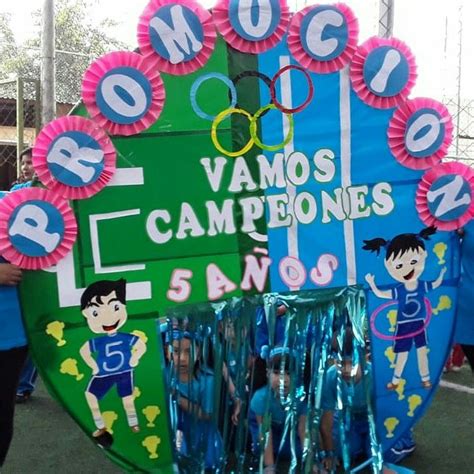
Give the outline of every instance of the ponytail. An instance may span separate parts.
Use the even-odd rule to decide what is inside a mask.
[[[436,233],[437,229],[435,226],[431,226],[421,230],[418,235],[421,239],[426,240],[430,240],[430,236]]]
[[[366,250],[377,253],[377,257],[380,253],[380,249],[386,247],[386,246],[389,242],[382,238],[374,238],[376,239],[368,240],[364,240],[364,244],[363,249]]]

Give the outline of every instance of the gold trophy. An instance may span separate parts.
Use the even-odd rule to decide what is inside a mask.
[[[408,397],[408,402],[409,410],[407,414],[409,417],[413,417],[416,409],[422,402],[422,398],[420,395],[414,394]]]
[[[159,457],[157,453],[157,449],[159,444],[161,444],[161,440],[158,436],[154,435],[145,438],[142,442],[142,446],[144,446],[150,454],[149,457],[151,459],[156,459]]]
[[[447,247],[446,243],[442,242],[438,242],[434,247],[433,251],[438,258],[438,264],[443,266],[446,262],[444,257],[447,249]]]
[[[393,438],[394,436],[393,432],[394,432],[399,423],[399,420],[395,417],[390,417],[385,419],[384,424],[385,427],[387,431],[387,433],[386,437],[389,438]]]
[[[397,318],[397,310],[389,310],[387,314],[387,318],[389,322],[390,325],[389,332],[393,333],[394,331],[395,333]]]
[[[46,330],[45,329],[46,334],[52,336],[57,342],[57,346],[61,347],[65,345],[66,341],[63,337],[63,331],[65,326],[64,322],[58,321],[53,321],[47,325]]]
[[[146,426],[152,428],[156,426],[155,425],[154,422],[158,415],[160,415],[161,411],[159,407],[155,405],[151,405],[146,407],[142,410],[142,412],[145,416],[148,422]]]
[[[385,357],[389,360],[390,364],[390,368],[394,368],[395,366],[395,362],[396,356],[393,350],[393,348],[392,346],[388,346],[385,351],[384,353]]]
[[[130,333],[138,337],[139,338],[146,344],[148,340],[148,338],[144,332],[139,330],[135,330]],[[136,348],[134,347],[131,352],[132,352],[133,355],[136,351]]]
[[[395,391],[398,395],[398,399],[399,401],[404,399],[405,398],[404,391],[406,383],[406,380],[402,378],[400,380],[399,378],[398,386]]]
[[[441,295],[439,299],[437,306],[432,310],[434,315],[436,315],[440,312],[447,309],[451,309],[452,305],[452,302],[449,296],[445,295]]]
[[[70,375],[76,378],[77,381],[80,381],[84,376],[84,374],[80,373],[78,368],[77,365],[77,360],[72,358],[67,358],[69,359],[65,359],[61,364],[60,369],[60,373]]]
[[[141,392],[139,388],[135,386],[134,389],[133,393],[133,397],[134,401],[141,396]]]
[[[144,343],[146,344],[148,340],[148,338],[144,332],[139,330],[135,330],[130,333],[138,337],[143,340]]]
[[[112,428],[114,423],[118,418],[118,416],[116,412],[112,411],[106,411],[102,413],[102,417],[104,421],[107,431],[111,434],[113,434],[113,430]]]

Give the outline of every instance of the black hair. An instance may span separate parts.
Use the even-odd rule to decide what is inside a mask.
[[[95,282],[88,286],[82,295],[80,303],[81,305],[81,310],[83,310],[91,305],[93,298],[96,297],[99,304],[103,304],[101,297],[106,296],[115,291],[117,298],[122,304],[126,304],[126,279],[120,279],[115,281],[103,280]]]
[[[32,148],[30,147],[28,147],[21,152],[20,157],[20,161],[24,156],[28,155],[32,156]]]
[[[420,249],[425,250],[425,240],[430,240],[430,236],[434,234],[437,230],[435,226],[431,226],[421,230],[418,234],[408,233],[398,235],[390,241],[388,241],[382,238],[375,238],[371,240],[364,240],[364,245],[362,248],[369,251],[376,252],[378,256],[381,248],[386,246],[386,254],[385,259],[387,260],[391,258],[400,256],[410,250],[418,250]]]

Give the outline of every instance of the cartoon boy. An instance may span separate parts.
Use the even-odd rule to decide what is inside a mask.
[[[436,232],[436,227],[427,227],[417,234],[401,234],[388,241],[381,238],[366,240],[363,249],[379,253],[381,248],[385,249],[385,266],[390,276],[400,283],[392,289],[381,290],[376,286],[374,274],[366,274],[366,280],[374,293],[378,298],[393,299],[398,301],[397,320],[394,348],[396,359],[394,372],[392,380],[386,387],[390,390],[396,390],[398,386],[408,358],[409,352],[414,342],[416,348],[419,373],[423,387],[429,389],[432,385],[430,379],[427,350],[426,325],[426,313],[425,294],[441,285],[446,268],[442,269],[437,279],[431,282],[423,281],[419,279],[424,270],[427,254],[424,241],[429,240],[430,236]]]
[[[98,281],[90,285],[83,293],[81,299],[81,310],[92,332],[102,335],[86,342],[80,349],[80,353],[84,361],[92,370],[93,375],[86,390],[85,395],[97,429],[92,436],[99,441],[107,434],[99,406],[99,402],[115,384],[118,394],[122,399],[123,404],[127,417],[128,424],[133,432],[139,432],[138,420],[133,397],[133,371],[146,349],[146,344],[136,335],[117,331],[127,322],[126,299],[126,282],[123,278],[116,281]]]

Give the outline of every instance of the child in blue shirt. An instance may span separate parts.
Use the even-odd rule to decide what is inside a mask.
[[[172,428],[176,435],[176,445],[178,452],[192,461],[200,463],[199,469],[204,468],[213,472],[221,466],[223,454],[223,445],[221,436],[212,418],[216,405],[214,401],[214,377],[213,372],[201,364],[201,349],[197,335],[190,332],[177,329],[172,331],[172,341],[168,351],[168,357],[171,363],[168,374],[168,385],[170,389],[171,403],[170,407]]]
[[[288,460],[292,459],[291,446],[291,437],[295,435],[296,458],[301,459],[305,434],[306,414],[306,404],[303,400],[295,398],[289,371],[294,370],[296,359],[287,347],[277,346],[270,353],[267,365],[267,372],[268,384],[255,392],[250,402],[250,429],[252,437],[253,452],[258,455],[260,447],[264,443],[264,461],[266,473],[275,472],[277,460]],[[262,429],[266,415],[269,416],[270,428],[267,439]],[[291,414],[295,415],[294,421],[291,423]]]

